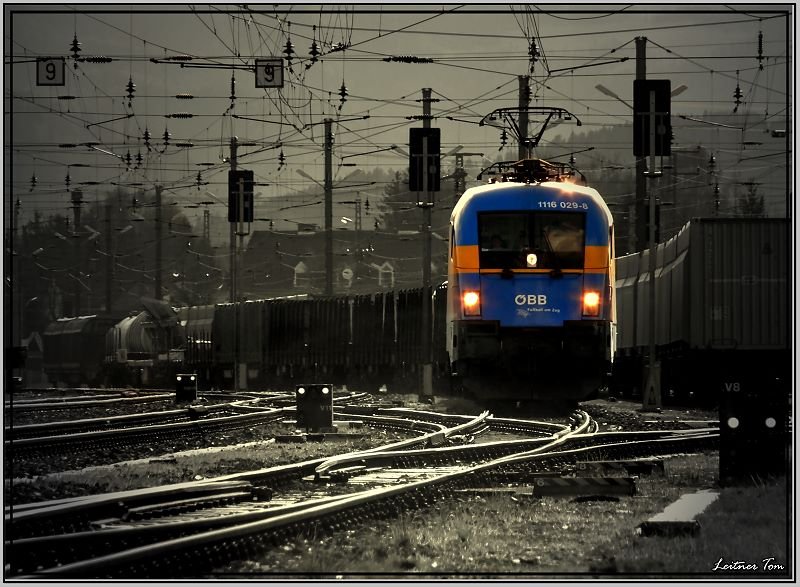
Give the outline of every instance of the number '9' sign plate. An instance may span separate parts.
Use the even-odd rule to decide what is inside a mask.
[[[65,86],[65,59],[62,57],[56,57],[54,58],[37,58],[37,86]]]
[[[255,87],[262,88],[283,87],[283,61],[281,57],[273,58],[255,59]]]

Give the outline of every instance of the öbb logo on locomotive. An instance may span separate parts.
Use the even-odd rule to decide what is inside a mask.
[[[540,306],[547,305],[547,296],[543,294],[519,294],[515,296],[515,303],[520,306],[525,305],[538,305]]]

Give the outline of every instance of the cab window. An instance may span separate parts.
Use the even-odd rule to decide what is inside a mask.
[[[522,212],[482,213],[478,216],[479,235],[479,259],[481,268],[533,268],[556,269],[581,269],[584,264],[585,238],[585,214],[578,212]]]

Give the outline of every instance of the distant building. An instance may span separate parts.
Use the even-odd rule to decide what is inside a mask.
[[[243,294],[248,300],[304,293],[323,294],[325,287],[325,234],[304,228],[295,232],[256,231],[252,235],[243,254],[239,282]],[[336,231],[333,236],[333,290],[334,294],[349,293],[366,293],[390,289],[403,289],[421,286],[423,245],[421,234],[417,232],[398,234],[369,231]],[[446,279],[446,263],[447,243],[432,237],[432,285],[437,285]]]

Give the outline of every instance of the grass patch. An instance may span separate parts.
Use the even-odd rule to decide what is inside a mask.
[[[154,455],[150,458],[52,474],[31,479],[17,479],[11,488],[11,480],[6,478],[5,487],[14,503],[26,503],[59,498],[137,489],[196,480],[336,455],[345,452],[361,450],[395,441],[399,438],[396,434],[382,430],[364,428],[368,435],[358,439],[324,443],[319,442],[279,444],[267,441],[241,446],[235,445],[214,450],[196,450],[165,455]]]
[[[303,536],[251,559],[234,563],[219,574],[253,578],[281,574],[303,577],[423,577],[429,575],[450,578],[536,577],[603,576],[668,576],[679,577],[708,575],[720,557],[749,559],[771,557],[788,568],[786,553],[785,491],[774,485],[724,490],[722,499],[703,516],[701,535],[692,539],[641,538],[635,528],[686,493],[715,486],[719,461],[715,453],[670,458],[663,474],[640,478],[638,495],[615,500],[578,502],[569,497],[526,498],[505,492],[485,497],[464,493],[423,510],[405,513],[393,519],[371,521],[331,536]],[[763,516],[755,529],[753,519],[760,508],[770,508],[771,515]]]
[[[620,571],[636,573],[673,573],[678,572],[717,577],[748,577],[775,578],[788,576],[790,565],[787,537],[787,487],[785,477],[765,483],[758,481],[746,486],[722,488],[719,499],[697,518],[701,526],[699,534],[694,537],[667,538],[661,537],[639,538],[630,541],[631,549],[623,549],[616,559]],[[744,569],[738,562],[756,569]]]

